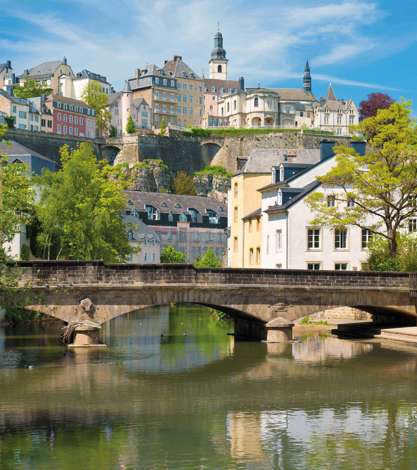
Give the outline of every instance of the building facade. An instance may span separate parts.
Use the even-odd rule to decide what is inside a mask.
[[[177,250],[185,253],[187,262],[194,262],[210,248],[219,259],[223,260],[226,254],[227,234],[227,213],[226,206],[216,200],[203,197],[178,195],[163,193],[153,193],[133,191],[126,191],[128,206],[125,212],[128,221],[134,220],[141,221],[156,233],[160,241],[161,252],[165,247],[172,246]]]
[[[66,77],[74,78],[74,74],[71,67],[67,62],[65,56],[62,60],[50,61],[42,63],[30,69],[26,69],[23,74],[19,78],[19,82],[22,86],[28,79],[33,80],[43,86],[51,88],[53,93],[59,95],[63,94],[61,79],[65,76]]]
[[[10,116],[14,118],[14,124],[15,128],[24,130],[37,131],[41,131],[41,113],[36,108],[30,100],[15,97],[3,90],[0,90],[0,112],[4,113],[6,116]]]
[[[262,237],[264,216],[261,210],[262,196],[258,189],[271,183],[271,172],[273,168],[280,164],[290,165],[303,168],[320,160],[320,149],[273,149],[267,150],[259,149],[254,151],[248,156],[242,168],[231,180],[231,188],[228,193],[228,213],[229,227],[228,250],[228,267],[237,268],[262,267]]]
[[[347,136],[351,135],[351,126],[359,124],[359,112],[355,104],[351,99],[345,100],[336,98],[332,85],[330,83],[327,96],[314,105],[314,127],[331,132],[337,135]]]
[[[97,73],[92,72],[86,69],[85,69],[75,75],[62,75],[59,79],[60,86],[59,88],[63,96],[79,100],[83,100],[83,95],[86,88],[89,84],[93,82],[98,84],[102,92],[109,96],[111,96],[114,91],[112,85],[108,82],[106,77]]]
[[[2,89],[10,93],[11,93],[13,86],[16,82],[16,78],[13,70],[11,61],[9,60],[8,60],[4,63],[0,64],[0,89]]]
[[[306,201],[307,196],[318,191],[324,194],[329,204],[348,204],[350,203],[338,188],[324,186],[316,179],[328,172],[336,163],[334,155],[321,154],[323,158],[318,163],[302,168],[292,166],[275,168],[272,174],[272,183],[258,190],[262,196],[262,248],[261,252],[263,268],[303,269],[316,270],[320,269],[335,270],[358,270],[366,268],[368,254],[367,249],[371,236],[369,230],[351,226],[337,228],[311,225],[314,215]],[[362,155],[365,150],[365,144],[361,142],[352,142],[352,146]]]
[[[134,98],[128,80],[123,91],[112,94],[109,98],[109,109],[111,116],[111,124],[117,136],[127,135],[128,134],[126,129],[129,116],[131,116],[137,130],[150,130],[152,127],[152,110],[151,108],[144,98]]]
[[[59,134],[92,138],[96,138],[96,119],[94,109],[88,106],[82,101],[76,100],[59,95],[52,94],[45,99],[45,107],[49,110],[52,115],[53,125],[53,132]]]

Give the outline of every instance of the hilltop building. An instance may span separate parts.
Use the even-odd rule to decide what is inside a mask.
[[[56,94],[62,95],[64,91],[62,88],[61,80],[63,76],[74,78],[74,74],[65,57],[61,60],[49,61],[40,64],[30,69],[26,69],[23,74],[19,78],[19,82],[22,86],[29,79],[37,82],[43,86],[51,88],[53,93]]]
[[[223,38],[222,34],[219,30],[214,37],[214,47],[211,53],[211,57],[209,61],[209,78],[204,78],[204,109],[201,124],[204,127],[217,127],[220,125],[219,118],[219,111],[218,104],[219,100],[222,96],[244,90],[244,78],[242,77],[238,80],[230,80],[228,77],[228,60],[226,57],[226,51],[223,46]]]
[[[92,81],[99,85],[102,92],[109,96],[114,92],[112,85],[107,80],[105,76],[92,72],[86,69],[85,69],[75,75],[62,75],[59,80],[60,87],[59,88],[62,95],[66,97],[78,100],[83,100],[83,96],[85,89]]]
[[[2,89],[10,93],[11,93],[13,85],[16,83],[16,77],[13,70],[11,61],[9,60],[8,60],[4,63],[0,64],[0,89]]]

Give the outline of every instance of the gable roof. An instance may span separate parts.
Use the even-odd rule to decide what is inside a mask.
[[[174,56],[173,60],[167,60],[164,65],[163,70],[170,76],[174,78],[200,79],[200,77],[183,61],[181,56]]]
[[[281,100],[284,101],[317,101],[313,94],[304,90],[303,88],[278,88],[273,90],[278,93]]]
[[[264,212],[268,213],[277,213],[285,211],[297,202],[302,199],[306,196],[312,191],[322,184],[317,180],[310,183],[302,188],[285,188],[288,190],[292,189],[291,193],[292,192],[296,194],[290,199],[289,199],[281,205],[276,204],[268,207],[268,209]]]
[[[36,77],[51,76],[59,66],[63,63],[62,60],[56,60],[54,61],[50,61],[44,62],[29,69],[29,76],[32,78]],[[21,75],[24,76],[28,76],[25,73]]]

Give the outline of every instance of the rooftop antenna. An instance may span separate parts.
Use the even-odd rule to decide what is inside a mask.
[[[220,31],[220,23],[218,20],[217,25],[217,29],[219,33]]]

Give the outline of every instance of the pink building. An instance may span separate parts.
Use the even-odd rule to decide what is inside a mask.
[[[53,119],[53,132],[58,134],[91,138],[96,138],[96,118],[94,110],[82,101],[57,95],[49,95],[46,100],[46,105],[52,113]]]

